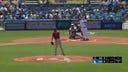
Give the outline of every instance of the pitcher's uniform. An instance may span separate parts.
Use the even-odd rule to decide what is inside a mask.
[[[62,47],[60,36],[60,32],[56,32],[58,31],[52,33],[52,35],[53,39],[54,37],[55,43],[55,56],[57,55],[57,51],[58,45],[61,49],[62,53],[62,55],[65,55],[64,51]]]

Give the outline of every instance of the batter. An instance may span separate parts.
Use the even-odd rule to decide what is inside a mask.
[[[87,20],[83,17],[81,17],[80,21],[80,25],[81,31],[83,35],[83,41],[88,41],[89,40],[88,35],[87,22]]]

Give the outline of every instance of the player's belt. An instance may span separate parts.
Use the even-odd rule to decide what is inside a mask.
[[[61,38],[57,38],[54,40],[59,40]]]

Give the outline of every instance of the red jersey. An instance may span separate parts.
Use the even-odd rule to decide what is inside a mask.
[[[58,32],[53,32],[52,35],[53,38],[56,39],[60,39],[60,33]]]

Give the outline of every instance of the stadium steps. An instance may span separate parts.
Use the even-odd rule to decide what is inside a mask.
[[[39,4],[39,1],[37,0],[26,0],[25,3],[26,4]]]

